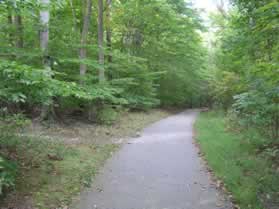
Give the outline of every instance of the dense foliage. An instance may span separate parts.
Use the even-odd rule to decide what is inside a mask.
[[[247,129],[235,134],[235,130],[228,130],[228,124],[226,115],[221,112],[210,111],[212,112],[202,113],[196,122],[197,140],[199,142],[201,150],[209,165],[218,179],[218,181],[222,181],[227,190],[232,193],[234,203],[236,208],[251,209],[266,209],[277,208],[279,203],[278,193],[279,189],[279,184],[278,173],[276,170],[276,161],[274,158],[276,154],[275,148],[272,152],[272,146],[271,148],[259,151],[259,146],[269,139],[259,134],[255,134],[254,130],[250,129]]]
[[[279,2],[274,0],[249,1],[243,0],[235,0],[231,11],[227,14],[219,15],[215,15],[213,19],[217,28],[217,40],[215,43],[215,63],[213,77],[211,77],[211,84],[215,101],[227,109],[230,108],[232,117],[236,116],[241,126],[247,127],[252,126],[257,127],[263,132],[275,139],[279,137],[278,133],[279,127],[279,55]]]
[[[9,145],[10,141],[10,140],[14,138],[18,130],[19,130],[29,122],[25,119],[23,115],[18,114],[11,116],[6,114],[8,113],[6,112],[4,108],[0,113],[1,118],[0,121],[0,141],[5,140]],[[12,156],[11,159],[6,159],[0,155],[0,197],[1,199],[4,194],[4,192],[10,188],[15,186],[15,182],[17,171],[17,166]],[[2,143],[0,143],[1,154],[5,153],[7,150],[6,151],[6,146]]]
[[[15,164],[7,161],[0,156],[0,198],[3,194],[5,189],[9,188],[14,186],[16,174],[16,168]]]
[[[45,110],[46,106],[51,114],[64,110],[72,112],[77,110],[90,115],[106,105],[120,105],[131,108],[144,109],[159,105],[175,105],[192,106],[201,104],[200,88],[202,84],[200,70],[204,67],[203,59],[205,52],[202,46],[202,41],[198,31],[202,30],[198,14],[189,4],[183,1],[161,0],[104,1],[84,0],[41,1],[37,0],[24,1],[18,0],[6,0],[0,2],[0,21],[2,26],[0,32],[0,76],[1,82],[0,96],[1,106],[6,107],[12,112],[38,113]],[[42,14],[48,13],[49,19]]]

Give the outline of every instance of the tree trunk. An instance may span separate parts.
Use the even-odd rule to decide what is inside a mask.
[[[79,51],[80,60],[83,61],[87,56],[87,51],[85,46],[87,43],[87,39],[89,30],[90,22],[90,18],[92,11],[92,0],[84,0],[84,7],[83,24],[81,38],[81,42],[80,40],[81,45],[80,52]],[[82,63],[80,65],[80,75],[82,75],[82,76],[86,74],[87,67],[86,64]]]
[[[106,35],[107,47],[109,51],[108,59],[107,59],[109,64],[110,63],[112,62],[112,54],[111,56],[112,45],[111,36],[112,38],[111,22],[111,8],[112,0],[107,0],[107,9],[106,16],[107,20],[106,31]]]
[[[42,60],[44,68],[47,70],[50,70],[50,60],[48,54],[49,34],[49,26],[50,14],[49,12],[50,0],[40,0],[41,5],[42,9],[40,11],[40,21],[41,25],[40,34],[40,46],[43,56]],[[51,107],[47,105],[43,105],[40,118],[41,120],[45,120],[48,117],[51,110]],[[51,101],[49,101],[49,104],[51,104]]]
[[[104,40],[103,19],[103,0],[98,0],[98,38],[99,56],[99,82],[101,83],[105,81],[105,77],[104,60],[104,43],[103,45]]]
[[[15,23],[17,35],[16,46],[18,48],[23,48],[23,29],[22,18],[20,14],[17,14],[15,17]],[[18,13],[20,12],[19,10]]]
[[[8,34],[9,38],[9,42],[12,47],[14,45],[13,40],[13,35],[11,31],[10,33],[11,29],[12,25],[13,27],[13,18],[11,10],[8,6],[7,9],[8,13],[7,20],[9,28],[9,32]]]
[[[74,9],[73,0],[70,0],[70,5],[72,13],[73,19],[73,31],[76,32],[77,32],[77,27],[78,29],[77,25],[78,27],[76,13]]]
[[[106,19],[106,41],[108,52],[107,59],[108,65],[107,76],[110,81],[113,77],[113,76],[110,65],[112,62],[112,39],[111,41],[112,37],[111,20],[111,14],[112,0],[107,0]]]
[[[49,22],[50,16],[49,12],[50,0],[40,0],[40,1],[42,8],[40,12],[40,21],[41,25],[40,36],[40,47],[43,54],[43,64],[45,68],[49,68],[50,65],[48,55],[49,34]]]
[[[227,17],[227,13],[225,7],[224,1],[223,0],[219,0],[221,1],[217,3],[217,8],[221,15],[225,18]]]

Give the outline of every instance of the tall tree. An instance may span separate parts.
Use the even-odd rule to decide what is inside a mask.
[[[99,82],[101,82],[105,81],[105,76],[104,59],[104,32],[103,25],[104,27],[103,14],[103,0],[98,0],[98,37],[99,59]]]
[[[49,12],[50,4],[50,0],[40,0],[41,5],[40,14],[40,21],[41,25],[40,32],[40,46],[43,56],[43,57],[42,61],[45,68],[45,69],[49,70],[50,68],[50,61],[48,53],[49,37],[49,29],[50,11]],[[40,118],[42,120],[46,119],[48,117],[50,110],[49,106],[44,104],[43,105]],[[50,97],[48,103],[51,104],[51,99]]]
[[[73,22],[73,31],[76,32],[77,32],[77,28],[78,26],[77,21],[77,17],[74,6],[73,1],[73,0],[68,1],[70,2],[71,12],[72,10]]]
[[[23,48],[23,30],[22,17],[20,13],[20,10],[17,11],[18,14],[16,14],[15,19],[15,23],[17,35],[16,46],[18,48]]]
[[[21,12],[21,6],[20,4],[21,2],[14,1],[15,13],[16,13],[14,18],[14,22],[16,30],[16,44],[15,44],[17,48],[23,48],[23,28]]]
[[[49,26],[50,14],[49,10],[50,4],[50,0],[40,0],[41,5],[40,16],[41,29],[40,30],[40,47],[42,51],[43,55],[43,63],[45,67],[49,67],[50,65],[48,55],[49,34]]]
[[[112,0],[107,0],[107,4],[106,19],[106,39],[107,47],[109,51],[107,61],[108,59],[108,63],[111,63],[112,61],[112,57],[111,53],[112,47],[112,37],[111,20],[111,14]]]
[[[221,1],[217,3],[217,8],[218,10],[225,19],[227,16],[225,8],[225,5],[223,0],[219,0]]]
[[[82,10],[84,11],[83,18],[83,24],[82,28],[81,39],[80,43],[81,45],[79,54],[81,62],[80,67],[80,75],[85,75],[87,70],[87,67],[85,63],[84,64],[84,59],[88,58],[87,57],[87,52],[86,47],[88,35],[90,23],[90,17],[92,13],[92,0],[83,0],[84,9]]]
[[[9,28],[12,28],[13,22],[13,17],[11,11],[11,9],[8,4],[7,9],[7,13],[8,13],[7,17],[7,21]],[[13,45],[13,36],[12,32],[9,32],[8,36],[9,38],[9,43],[12,47]]]

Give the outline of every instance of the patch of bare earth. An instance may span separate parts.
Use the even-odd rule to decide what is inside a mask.
[[[67,144],[93,144],[97,145],[114,144],[120,144],[127,141],[129,137],[135,136],[146,126],[161,119],[171,115],[170,111],[156,109],[145,112],[125,112],[121,113],[117,120],[111,125],[100,125],[70,118],[66,119],[64,123],[58,123],[50,124],[47,126],[36,123],[33,123],[26,133],[32,136],[37,136],[49,139],[60,140]]]

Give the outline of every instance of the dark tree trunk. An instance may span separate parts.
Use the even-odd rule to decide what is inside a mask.
[[[13,26],[13,18],[10,8],[6,8],[8,9],[8,17],[7,15],[8,26],[11,27]],[[10,31],[8,34],[8,36],[10,45],[13,46],[14,45],[13,40],[13,35]]]
[[[22,18],[20,14],[17,14],[15,17],[15,23],[17,35],[16,46],[18,48],[23,48],[23,29]]]

